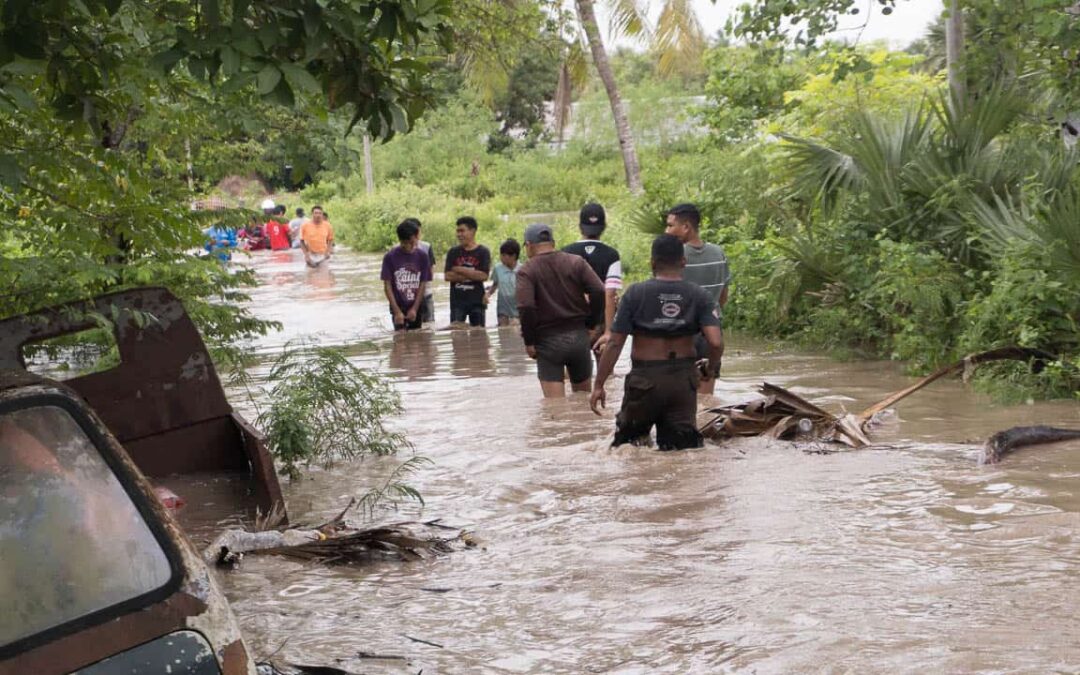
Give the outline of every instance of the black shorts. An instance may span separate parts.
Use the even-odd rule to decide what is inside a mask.
[[[653,426],[657,428],[657,445],[660,450],[669,450],[702,447],[703,439],[697,428],[697,393],[700,377],[693,357],[667,360],[635,362],[625,380],[622,406],[616,418],[616,432],[613,445],[633,442],[650,433]]]
[[[538,377],[541,381],[560,382],[564,381],[564,368],[568,373],[571,384],[577,384],[589,380],[592,375],[592,359],[589,333],[583,328],[544,334],[539,337],[536,344]]]
[[[422,314],[422,307],[421,311],[415,320],[410,321],[406,318],[403,324],[399,324],[395,323],[395,318],[392,309],[390,312],[391,322],[394,326],[394,331],[405,330],[416,330],[422,328],[423,319]]]
[[[457,305],[451,304],[450,319],[452,323],[459,323],[468,321],[471,326],[476,327],[485,325],[485,314],[486,306],[482,304],[468,305]]]

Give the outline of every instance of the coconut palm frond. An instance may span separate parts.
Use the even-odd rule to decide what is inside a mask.
[[[587,42],[583,39],[572,42],[568,48],[565,61],[569,71],[571,87],[575,90],[580,90],[584,88],[588,82],[589,78],[589,47]]]
[[[508,88],[510,75],[508,68],[494,54],[484,51],[470,53],[464,61],[463,68],[467,83],[477,92],[483,104],[491,106],[498,94]]]
[[[659,55],[658,70],[663,75],[672,74],[680,64],[688,62],[690,56],[701,54],[707,45],[706,37],[697,16],[689,0],[668,0],[664,5],[659,16],[653,42],[654,47]]]
[[[626,37],[634,39],[651,39],[651,28],[648,21],[646,4],[640,0],[611,0],[609,5],[611,13],[609,24],[609,31],[612,37]]]

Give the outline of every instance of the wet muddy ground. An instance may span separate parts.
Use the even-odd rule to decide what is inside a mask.
[[[356,362],[394,376],[407,412],[398,422],[415,447],[397,457],[336,466],[285,486],[293,518],[317,519],[335,512],[415,452],[435,462],[411,479],[427,505],[407,505],[385,519],[436,519],[474,531],[484,547],[424,562],[329,568],[270,558],[252,558],[222,578],[253,652],[287,661],[336,664],[362,673],[494,673],[943,672],[1036,673],[1080,671],[1080,442],[1023,449],[997,467],[976,466],[976,445],[995,430],[1036,422],[1080,428],[1080,406],[1069,402],[1000,407],[956,382],[939,382],[900,404],[896,416],[874,434],[881,447],[821,455],[813,447],[751,438],[676,454],[609,445],[614,416],[595,417],[583,396],[545,402],[515,329],[429,332],[391,336],[375,256],[340,254],[327,269],[308,271],[296,253],[255,258],[263,285],[252,294],[255,311],[286,326],[259,346],[268,355],[292,338],[317,336],[325,343],[350,345]],[[828,408],[857,410],[912,382],[891,362],[838,362],[819,355],[774,351],[767,345],[736,335],[730,337],[717,403],[745,401],[765,378]],[[190,502],[184,518],[207,538],[230,513],[232,485],[197,481],[175,486]],[[436,295],[438,326],[447,324],[446,290]],[[609,383],[609,400],[617,407],[622,380]],[[403,659],[356,659],[358,651]]]

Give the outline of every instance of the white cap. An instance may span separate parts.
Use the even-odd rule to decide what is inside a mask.
[[[266,198],[261,204],[261,210],[271,210],[275,208],[275,204],[272,199]]]

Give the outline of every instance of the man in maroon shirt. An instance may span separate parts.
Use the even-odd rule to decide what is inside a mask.
[[[584,258],[555,249],[554,237],[550,225],[532,224],[525,229],[524,239],[529,260],[517,271],[516,299],[521,321],[521,331],[528,355],[537,361],[538,376],[545,397],[561,397],[565,395],[564,371],[568,372],[572,391],[590,392],[592,368],[590,333],[598,326],[603,330],[604,285]]]

